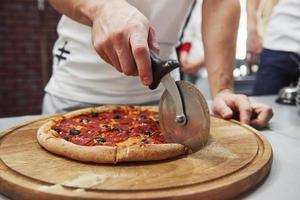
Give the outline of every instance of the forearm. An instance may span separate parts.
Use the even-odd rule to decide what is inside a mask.
[[[203,5],[203,9],[202,16],[203,14],[202,31],[205,54],[205,61],[207,68],[208,72],[211,91],[213,98],[220,90],[226,89],[233,90],[233,68],[235,64],[235,56],[237,33],[238,26],[240,13],[240,6],[238,0],[229,0],[225,1],[213,0],[204,0]]]
[[[260,18],[260,14],[261,12],[260,8],[263,2],[263,0],[247,0],[247,32],[249,33],[253,32],[257,32],[258,30]]]
[[[86,25],[91,26],[92,24],[92,20],[96,14],[96,13],[100,11],[106,2],[109,2],[106,0],[49,0],[49,3],[59,12],[71,18],[76,21]]]

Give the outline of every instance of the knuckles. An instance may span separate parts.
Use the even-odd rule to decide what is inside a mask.
[[[119,30],[117,31],[111,32],[110,34],[106,36],[102,35],[100,39],[94,41],[93,44],[94,48],[98,51],[96,52],[100,51],[100,52],[106,49],[111,46],[121,45],[123,42],[125,37],[125,33],[123,31]]]
[[[266,106],[265,109],[267,113],[269,113],[270,116],[273,116],[274,115],[273,110],[270,106]]]
[[[95,41],[94,40],[93,45],[97,53],[101,55],[104,54],[105,50],[105,43],[104,42],[96,41]]]
[[[141,32],[149,31],[150,24],[147,18],[142,15],[136,14],[133,16],[131,16],[131,19],[127,19],[121,20],[117,27],[109,28],[106,31],[108,32],[103,32],[96,34],[94,34],[93,43],[94,48],[99,55],[103,58],[106,56],[111,59],[111,54],[113,51],[117,53],[118,57],[124,51],[130,51],[130,49],[126,49],[129,45],[130,39],[132,39],[131,36]],[[148,50],[147,42],[141,41],[139,37],[135,37],[131,47],[131,51],[134,58],[144,57],[149,54]],[[119,71],[123,72],[124,74],[129,76],[133,76],[137,75],[137,69],[135,65],[131,65],[134,64],[130,62],[126,63],[126,62],[121,64]]]
[[[238,94],[237,97],[239,100],[247,100],[249,98],[247,96],[242,94]]]
[[[136,73],[136,69],[132,68],[125,67],[127,68],[122,68],[123,73],[128,76],[134,76]]]
[[[139,46],[134,47],[133,52],[134,55],[138,57],[147,55],[148,54],[148,50],[147,46],[141,45]]]
[[[118,31],[116,31],[112,32],[107,40],[107,42],[110,42],[117,45],[124,43],[122,42],[125,41],[125,37],[126,37],[124,32],[120,30]]]
[[[127,29],[128,27],[129,31],[131,31],[136,32],[134,31],[143,29],[147,28],[147,30],[149,26],[149,22],[142,20],[141,19],[138,23],[137,21],[131,22],[129,23]]]

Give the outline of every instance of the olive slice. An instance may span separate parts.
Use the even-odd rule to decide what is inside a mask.
[[[106,139],[101,137],[96,137],[95,139],[99,144],[99,142],[104,143],[106,142]]]
[[[96,118],[94,117],[98,117],[99,113],[97,112],[92,112],[91,115],[91,117]]]
[[[146,131],[145,130],[144,135],[151,136],[151,132],[150,131]]]
[[[72,135],[79,135],[80,134],[80,130],[74,129],[73,129],[69,131],[69,134]]]

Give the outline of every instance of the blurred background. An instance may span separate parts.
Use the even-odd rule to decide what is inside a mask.
[[[46,1],[28,0],[1,0],[0,7],[0,117],[14,116],[32,114],[39,114],[41,111],[41,105],[43,94],[43,89],[49,78],[51,73],[52,54],[51,53],[54,42],[56,38],[56,26],[60,16]]]

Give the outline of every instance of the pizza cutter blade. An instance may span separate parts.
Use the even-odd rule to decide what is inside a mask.
[[[154,89],[159,85],[160,81],[166,89],[163,94],[160,100],[159,111],[159,117],[162,133],[168,142],[173,142],[182,144],[190,148],[194,151],[201,149],[206,143],[208,139],[210,126],[210,119],[208,107],[204,97],[198,89],[192,84],[185,81],[175,81],[169,74],[172,70],[180,66],[179,62],[174,60],[162,61],[155,53],[151,52],[151,59],[153,75],[153,82],[149,87],[150,89]]]

